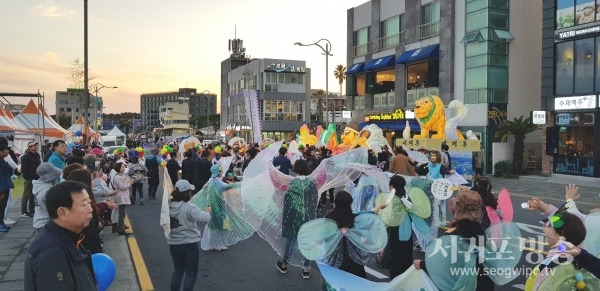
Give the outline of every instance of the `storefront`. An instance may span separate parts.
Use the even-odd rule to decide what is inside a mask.
[[[549,129],[552,133],[548,136],[554,137],[546,139],[550,142],[554,157],[553,173],[572,175],[598,177],[600,173],[594,169],[597,162],[593,152],[600,150],[600,140],[595,140],[596,136],[595,121],[596,116],[600,116],[598,109],[598,95],[585,95],[587,96],[565,97],[555,98],[555,111],[553,123],[553,127]]]
[[[379,109],[392,109],[396,108],[395,99],[395,92],[394,94],[396,80],[394,59],[395,61],[395,55],[388,55],[388,56],[377,58],[372,60],[365,66],[366,86],[366,93],[373,94],[373,104],[372,109],[378,110]]]
[[[391,113],[374,113],[365,115],[364,122],[359,125],[361,130],[365,127],[373,123],[383,130],[384,135],[390,145],[395,146],[395,140],[398,138],[402,138],[404,130],[406,129],[407,121],[410,128],[411,135],[420,133],[420,125],[414,117],[414,112],[410,110],[398,109]]]

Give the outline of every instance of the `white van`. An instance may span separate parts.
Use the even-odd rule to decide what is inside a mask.
[[[101,140],[101,145],[104,152],[107,152],[110,147],[113,146],[117,146],[116,140],[117,142],[117,137],[115,136],[102,136],[100,140]]]

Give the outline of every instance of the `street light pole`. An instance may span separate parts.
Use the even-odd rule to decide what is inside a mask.
[[[325,95],[326,102],[325,111],[327,112],[329,106],[328,105],[328,76],[329,72],[328,67],[328,58],[329,56],[333,56],[331,53],[331,49],[332,47],[331,42],[327,39],[321,39],[316,42],[312,44],[308,44],[306,45],[299,42],[297,42],[293,45],[304,46],[313,46],[313,45],[317,46],[322,49],[323,53],[326,57],[326,97]],[[325,48],[324,48],[318,43],[322,41],[326,41]],[[326,123],[329,123],[329,114],[326,114]],[[334,119],[335,121],[335,116]]]
[[[89,105],[89,101],[88,74],[88,0],[84,0],[84,94],[86,102],[85,110],[84,112],[86,125],[89,125],[89,111],[88,113]]]
[[[117,86],[111,87],[109,87],[99,83],[98,83],[94,85],[95,99],[95,104],[94,109],[95,107],[94,115],[95,113],[95,118],[97,118],[98,108],[98,93],[101,89],[105,88],[114,89],[118,88]],[[95,121],[94,131],[98,129],[97,121]],[[89,107],[89,101],[86,108],[86,113],[87,111],[87,107]]]

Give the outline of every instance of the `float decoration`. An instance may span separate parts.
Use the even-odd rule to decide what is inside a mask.
[[[421,127],[421,134],[413,136],[416,138],[430,138],[430,131],[435,131],[436,133],[431,136],[431,138],[438,139],[444,139],[448,138],[453,139],[464,139],[461,133],[457,130],[458,122],[462,120],[468,112],[467,108],[459,101],[455,100],[450,103],[449,108],[458,110],[458,114],[454,117],[448,120],[446,120],[443,101],[438,96],[430,95],[418,99],[415,103],[415,116]]]

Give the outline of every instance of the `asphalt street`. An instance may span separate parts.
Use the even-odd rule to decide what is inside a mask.
[[[297,267],[290,267],[287,274],[280,274],[274,265],[279,257],[269,244],[255,234],[250,238],[230,247],[224,251],[201,251],[200,255],[199,276],[194,290],[237,290],[241,288],[245,290],[320,290],[321,277],[314,264],[311,270],[311,278],[307,280],[301,278],[301,269]],[[170,282],[173,266],[163,230],[159,225],[160,203],[162,195],[162,187],[159,187],[158,200],[145,200],[145,205],[136,204],[128,207],[127,212],[155,290],[169,290]],[[545,218],[542,213],[523,210],[520,205],[534,194],[511,193],[514,210],[514,222],[518,224],[523,236],[531,239],[535,244],[525,246],[531,249],[548,250],[542,245],[535,245],[542,233],[541,220]],[[526,278],[525,272],[536,265],[526,261],[526,257],[535,262],[543,258],[543,253],[538,255],[539,251],[525,250],[522,255],[521,261],[517,267],[521,275],[505,286],[497,286],[495,290],[523,290]],[[385,282],[389,281],[387,270],[381,270],[373,266],[369,266],[367,272],[370,280],[378,282]],[[555,197],[547,197],[545,202],[559,204],[562,199]],[[589,203],[579,209],[583,211],[597,205]],[[424,254],[420,252],[414,252],[415,259],[422,259]],[[510,180],[506,180],[507,188],[511,189],[515,182]],[[496,182],[494,190],[498,190],[500,185]],[[560,193],[560,185],[549,186],[557,188]],[[440,228],[440,235],[446,230]]]

